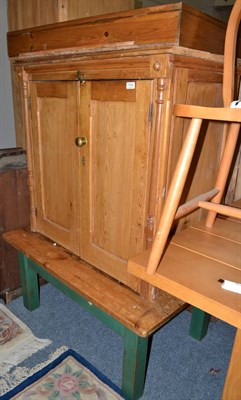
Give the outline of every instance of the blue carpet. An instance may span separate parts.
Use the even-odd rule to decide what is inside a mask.
[[[207,336],[200,342],[195,340],[188,335],[191,315],[188,311],[184,311],[154,334],[148,369],[144,394],[140,400],[220,400],[232,348],[235,332],[233,327],[221,321],[210,322]],[[110,379],[117,386],[121,385],[123,343],[122,338],[112,331],[101,322],[83,310],[75,303],[49,284],[41,286],[41,306],[36,310],[31,312],[24,308],[22,298],[12,300],[7,307],[28,326],[37,337],[52,339],[53,343],[26,360],[22,365],[30,368],[48,358],[49,354],[58,348],[64,345],[74,350],[87,360]],[[211,373],[212,369],[220,372]]]

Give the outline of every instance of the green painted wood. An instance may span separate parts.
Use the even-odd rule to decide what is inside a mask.
[[[29,267],[29,261],[27,257],[22,253],[18,252],[18,256],[20,271],[21,280],[22,284],[23,296],[24,305],[28,310],[32,311],[39,307],[40,302],[39,291],[39,286],[37,273]]]
[[[146,374],[148,345],[149,343],[148,338],[139,337],[126,328],[124,338],[124,352],[123,363],[122,386],[122,390],[124,394],[128,399],[137,400],[142,396],[144,388]]]
[[[148,347],[150,343],[150,337],[140,337],[109,315],[87,300],[53,276],[41,266],[26,257],[23,253],[19,252],[19,262],[20,266],[23,292],[24,306],[30,310],[35,310],[39,305],[39,295],[38,274],[82,307],[104,323],[110,328],[123,337],[124,341],[123,360],[122,391],[128,400],[138,400],[143,394],[145,379],[147,364],[147,357]]]
[[[192,337],[198,340],[202,340],[205,336],[207,332],[210,319],[210,315],[207,313],[198,308],[194,307],[193,306],[192,316],[189,333]]]
[[[116,320],[108,314],[103,311],[76,292],[67,286],[49,273],[41,266],[40,266],[33,261],[29,259],[29,264],[34,271],[71,299],[76,302],[84,309],[93,315],[100,320],[117,333],[122,336],[124,335],[125,328],[120,322]]]

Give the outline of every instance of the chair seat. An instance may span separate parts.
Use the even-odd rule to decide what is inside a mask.
[[[146,268],[150,253],[150,249],[137,256],[129,260],[128,265],[128,271],[134,275],[171,294],[176,296],[184,301],[197,307],[208,313],[229,323],[241,329],[241,295],[222,289],[220,279],[233,281],[241,283],[241,226],[240,222],[229,219],[217,218],[213,229],[206,228],[203,222],[177,233],[171,240],[154,276],[146,273]]]
[[[206,107],[190,105],[182,104],[176,104],[174,107],[174,115],[180,117],[185,117],[203,119],[216,120],[220,121],[235,122],[241,122],[241,109],[235,108],[228,108],[222,107],[218,108],[210,107]]]

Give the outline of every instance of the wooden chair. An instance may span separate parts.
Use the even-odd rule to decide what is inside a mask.
[[[228,280],[241,283],[241,225],[239,219],[241,219],[241,210],[238,205],[228,206],[221,204],[232,162],[239,133],[241,120],[241,109],[229,107],[234,100],[235,66],[235,60],[237,37],[241,16],[241,0],[236,0],[229,19],[225,41],[223,81],[223,107],[219,108],[204,107],[182,104],[174,105],[174,116],[191,118],[189,127],[173,177],[152,248],[128,261],[129,272],[194,306],[231,324],[238,328],[223,394],[223,399],[241,399],[241,294],[222,289],[222,280]],[[211,190],[180,206],[179,204],[188,174],[203,120],[214,120],[226,122],[229,126],[225,145],[215,186]],[[206,221],[198,223],[176,234],[168,240],[173,221],[193,211],[198,208],[203,208],[208,210]]]

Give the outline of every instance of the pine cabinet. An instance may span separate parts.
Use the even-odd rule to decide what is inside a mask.
[[[215,106],[222,103],[222,54],[225,30],[224,24],[179,2],[173,5],[155,7],[78,20],[15,32],[8,33],[8,45],[13,71],[18,78],[18,89],[24,105],[25,127],[27,142],[29,179],[31,203],[31,228],[63,246],[76,256],[137,291],[146,292],[140,281],[127,273],[127,260],[151,244],[168,189],[170,179],[189,121],[173,117],[172,108],[175,102]],[[223,124],[211,123],[208,128],[204,125],[197,153],[193,161],[197,168],[185,191],[186,199],[212,187],[214,175],[221,155],[225,131]],[[179,230],[194,219],[199,219],[202,215],[194,213],[179,222]],[[199,160],[198,154],[201,146],[205,146],[205,156]]]
[[[91,81],[83,83],[70,81],[39,81],[30,83],[30,99],[31,139],[33,151],[36,230],[64,246],[75,254],[111,274],[121,281],[127,281],[125,267],[130,254],[143,247],[146,214],[148,175],[148,159],[150,147],[150,113],[153,82],[149,80],[132,81],[122,80]]]

